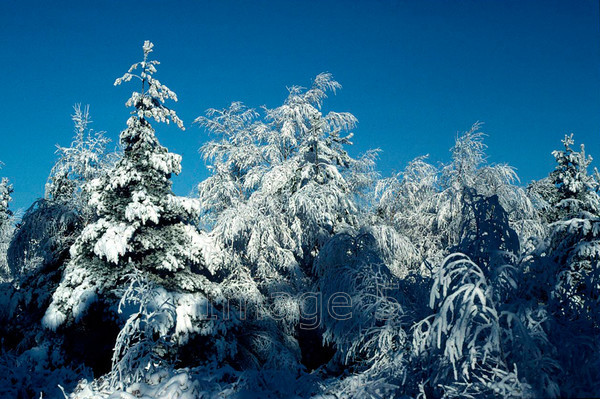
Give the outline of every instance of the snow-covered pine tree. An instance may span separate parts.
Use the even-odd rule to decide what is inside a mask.
[[[222,135],[223,140],[205,145],[201,151],[213,162],[213,177],[199,186],[204,203],[219,204],[211,206],[220,213],[215,225],[215,234],[224,242],[247,247],[247,254],[259,276],[284,276],[289,281],[297,280],[310,269],[310,263],[325,240],[345,223],[353,223],[357,210],[352,198],[361,179],[356,176],[366,176],[365,170],[372,166],[373,155],[357,160],[351,158],[343,149],[350,139],[339,134],[350,129],[357,123],[355,117],[348,113],[330,113],[323,115],[320,109],[328,91],[334,91],[341,86],[328,73],[317,76],[310,90],[295,86],[289,89],[289,95],[284,104],[278,108],[266,110],[267,123],[251,122],[256,115],[253,111],[242,108],[235,102],[230,109],[217,113],[210,111],[213,118],[199,118],[200,122],[210,130]],[[227,194],[217,191],[217,183],[227,190]]]
[[[538,247],[538,253],[543,255],[537,259],[536,270],[551,274],[542,280],[550,283],[547,294],[550,311],[554,317],[555,323],[549,332],[550,338],[559,351],[558,361],[562,370],[559,380],[562,396],[594,396],[599,391],[600,345],[597,339],[600,329],[600,199],[598,193],[599,181],[587,171],[592,160],[591,156],[585,154],[584,145],[578,153],[570,147],[575,143],[571,134],[563,139],[564,150],[552,152],[558,165],[548,178],[554,184],[545,199],[549,205],[544,211],[548,220],[552,222],[548,239]]]
[[[78,216],[63,204],[54,204],[42,199],[35,201],[14,228],[14,217],[6,210],[12,189],[4,178],[0,185],[0,241],[2,266],[9,266],[11,284],[0,284],[0,343],[2,354],[0,361],[0,397],[31,397],[40,395],[53,397],[59,393],[57,382],[69,387],[90,370],[78,364],[75,372],[64,356],[54,336],[48,336],[41,326],[40,321],[55,289],[59,282],[64,265],[65,258],[74,233],[80,230]]]
[[[342,132],[348,132],[355,127],[357,120],[352,114],[345,112],[330,112],[325,115],[321,112],[322,103],[330,90],[334,92],[342,86],[329,74],[321,74],[316,77],[311,89],[307,90],[293,86],[283,106],[267,111],[267,119],[271,121],[268,152],[275,171],[279,176],[284,175],[287,179],[281,179],[282,189],[288,195],[286,209],[292,220],[298,220],[303,226],[298,237],[301,248],[303,268],[310,266],[320,247],[336,232],[344,230],[345,226],[357,226],[357,212],[356,195],[370,179],[370,168],[374,165],[375,151],[369,152],[359,159],[352,159],[345,150],[345,146],[351,145],[352,132],[343,137]]]
[[[514,183],[519,181],[515,169],[506,164],[487,164],[485,150],[487,146],[482,142],[485,134],[480,131],[481,123],[475,123],[470,130],[457,137],[452,153],[452,162],[442,168],[441,179],[443,188],[438,203],[438,226],[447,232],[447,247],[459,247],[467,234],[480,228],[481,223],[490,223],[494,226],[502,222],[498,219],[507,219],[503,230],[514,230],[511,235],[515,238],[517,232],[523,242],[530,236],[539,233],[541,228],[533,207],[525,191]],[[504,237],[501,233],[497,237],[496,248],[489,247],[485,250],[500,250],[518,254],[520,242],[512,243],[513,238]],[[484,199],[480,203],[479,210],[476,209],[476,196]],[[485,220],[478,220],[477,213],[481,215]],[[471,212],[464,212],[467,207],[471,208]],[[490,213],[491,207],[496,209]]]
[[[440,191],[439,178],[439,170],[434,166],[426,162],[427,156],[422,156],[411,161],[403,171],[391,177],[378,180],[375,192],[376,223],[382,226],[388,226],[388,235],[396,239],[387,241],[399,241],[402,245],[393,245],[394,249],[389,257],[390,261],[398,256],[403,250],[413,252],[413,262],[386,262],[390,266],[396,263],[407,272],[419,270],[423,275],[429,275],[432,267],[441,261],[444,248],[441,235],[437,233],[436,225],[437,211],[436,198]],[[407,259],[405,255],[399,259]]]
[[[560,302],[562,309],[568,313],[576,312],[569,317],[574,317],[585,308],[584,304],[597,295],[593,292],[598,289],[598,282],[587,281],[598,273],[599,249],[598,237],[600,233],[599,217],[600,213],[600,197],[597,191],[600,185],[595,176],[590,174],[587,170],[592,160],[591,156],[585,154],[583,143],[579,152],[575,151],[570,147],[574,144],[573,135],[566,135],[562,142],[565,148],[551,152],[557,163],[554,171],[546,178],[529,186],[531,194],[536,200],[549,225],[550,231],[547,242],[541,242],[537,252],[554,263],[558,269],[550,277],[557,278],[556,285],[548,288],[552,291],[551,296],[562,298]],[[544,263],[542,258],[538,263]]]
[[[554,221],[575,216],[580,216],[584,213],[596,216],[600,215],[600,197],[597,192],[598,187],[600,183],[588,172],[588,168],[593,158],[585,153],[585,146],[581,144],[579,153],[571,147],[574,143],[573,134],[565,136],[563,141],[564,150],[556,150],[552,152],[557,164],[554,171],[549,176],[551,182],[554,186],[555,192],[546,199],[551,206],[550,211],[555,213],[549,216],[550,221]]]
[[[43,319],[43,324],[54,331],[64,324],[81,323],[91,306],[105,315],[114,318],[120,290],[127,284],[125,277],[137,269],[155,284],[170,293],[177,311],[176,340],[181,343],[187,342],[188,334],[199,333],[209,335],[225,328],[218,323],[224,323],[223,318],[208,321],[201,329],[199,323],[209,309],[201,310],[211,302],[218,302],[222,300],[218,284],[214,283],[216,272],[203,256],[211,245],[207,236],[199,232],[194,224],[200,212],[198,200],[175,196],[171,190],[171,176],[180,172],[180,156],[171,153],[159,143],[150,122],[150,118],[160,122],[173,122],[183,130],[183,124],[174,111],[163,105],[167,99],[177,100],[176,94],[159,82],[154,76],[158,62],[148,59],[154,45],[146,40],[143,47],[144,60],[132,66],[126,74],[116,80],[115,85],[137,78],[141,81],[141,92],[134,92],[125,105],[135,108],[119,138],[124,154],[111,171],[89,183],[90,198],[89,205],[95,212],[97,219],[83,230],[71,248],[71,259],[67,266],[62,280]],[[204,354],[208,357],[221,358],[229,353],[224,343],[220,350]],[[108,337],[106,343],[112,347],[114,337]]]
[[[539,273],[552,274],[539,279],[551,283],[548,297],[548,307],[554,318],[554,324],[550,326],[548,332],[551,340],[558,350],[557,358],[562,371],[558,379],[561,390],[560,396],[571,397],[592,397],[597,395],[600,390],[600,342],[597,338],[600,334],[600,219],[596,217],[585,217],[586,212],[580,212],[580,216],[551,223],[551,232],[548,242],[539,249],[546,253],[533,270]]]
[[[12,186],[7,178],[2,178],[0,181],[0,223],[5,223],[9,221],[12,217],[12,213],[9,209],[9,204],[12,199],[11,196],[13,190]]]
[[[297,368],[299,359],[297,344],[293,338],[279,331],[268,299],[265,290],[259,290],[260,281],[253,272],[253,262],[248,259],[246,235],[234,236],[230,231],[237,228],[261,230],[267,226],[262,218],[259,226],[253,225],[261,214],[251,203],[256,200],[255,193],[259,187],[260,180],[269,167],[265,151],[265,134],[267,127],[259,117],[259,113],[236,101],[224,110],[209,109],[205,115],[194,120],[218,138],[203,145],[200,150],[212,175],[198,185],[198,193],[203,212],[202,221],[207,227],[214,227],[211,236],[215,238],[215,244],[221,248],[221,265],[227,276],[222,285],[224,294],[229,298],[229,304],[245,311],[250,316],[243,326],[244,333],[238,336],[238,354],[235,360],[235,366],[243,368],[265,367]],[[287,315],[289,301],[283,301],[275,312],[281,312],[282,307]],[[280,281],[272,281],[273,292],[282,291]],[[236,226],[229,225],[229,216],[234,216],[233,220],[244,224]]]

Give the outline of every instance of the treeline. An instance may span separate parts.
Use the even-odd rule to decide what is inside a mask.
[[[342,86],[328,73],[317,75],[310,88],[292,87],[281,107],[256,110],[237,102],[224,110],[211,109],[194,121],[213,138],[200,148],[211,176],[199,183],[196,198],[174,196],[170,178],[181,171],[181,158],[159,144],[153,125],[162,122],[184,126],[167,101],[178,101],[174,92],[154,78],[159,63],[150,58],[154,46],[146,41],[143,61],[133,65],[115,84],[139,80],[142,88],[126,102],[133,111],[120,135],[119,150],[111,153],[105,133],[89,130],[89,108],[74,107],[75,136],[70,147],[59,147],[43,198],[35,202],[18,221],[8,209],[12,188],[6,178],[0,182],[0,396],[93,398],[126,397],[184,398],[211,397],[420,398],[591,397],[600,395],[600,174],[589,170],[591,157],[574,147],[573,135],[564,137],[562,149],[552,152],[557,166],[543,179],[522,187],[513,167],[486,163],[484,136],[478,123],[457,138],[448,163],[436,166],[419,156],[401,172],[383,179],[376,171],[377,150],[354,159],[347,153],[356,119],[350,112],[323,112],[323,101]]]

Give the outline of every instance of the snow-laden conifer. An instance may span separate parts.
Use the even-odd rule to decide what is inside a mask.
[[[447,231],[447,246],[455,246],[459,244],[466,228],[472,228],[477,221],[473,216],[463,212],[466,205],[473,200],[471,193],[488,198],[496,196],[498,204],[506,215],[509,227],[527,237],[540,232],[535,212],[524,190],[515,184],[519,181],[515,169],[506,164],[488,164],[485,153],[486,145],[482,142],[485,134],[480,131],[481,123],[475,123],[471,129],[458,137],[452,150],[452,162],[442,168],[441,175],[442,184],[444,188],[438,201],[438,222],[441,228]]]
[[[240,102],[234,102],[225,110],[210,109],[206,112],[206,116],[199,117],[194,121],[204,127],[217,138],[206,143],[199,149],[212,174],[198,185],[198,193],[205,216],[205,221],[214,221],[223,210],[247,201],[251,193],[256,189],[257,179],[262,174],[267,162],[262,145],[263,135],[267,127],[258,119],[259,115],[257,111],[248,108]]]
[[[423,156],[412,160],[403,171],[391,177],[379,180],[375,189],[376,205],[376,212],[382,226],[391,226],[390,233],[399,237],[405,237],[403,241],[409,241],[399,248],[412,248],[416,252],[413,263],[405,263],[402,267],[406,269],[405,273],[421,267],[421,272],[427,275],[431,273],[430,268],[437,263],[443,249],[442,237],[438,234],[436,198],[440,190],[438,169],[426,161],[427,157]]]
[[[163,103],[169,99],[177,100],[175,94],[153,77],[159,62],[149,60],[153,45],[146,41],[143,46],[144,58],[142,62],[134,64],[122,78],[117,79],[115,85],[136,78],[141,82],[141,92],[134,92],[126,104],[133,107],[132,115],[127,122],[127,128],[119,136],[124,155],[107,174],[90,182],[88,189],[90,193],[89,206],[95,211],[96,221],[85,227],[71,248],[71,258],[59,287],[54,294],[43,321],[46,327],[55,329],[67,322],[79,321],[85,314],[89,306],[96,301],[112,303],[110,298],[118,296],[117,290],[123,283],[123,277],[136,268],[165,289],[183,292],[198,292],[207,297],[220,299],[220,290],[208,279],[215,271],[207,267],[202,253],[210,244],[208,238],[197,230],[193,222],[199,216],[199,205],[197,200],[175,196],[171,190],[171,175],[180,173],[180,156],[171,153],[159,143],[149,122],[150,118],[160,121],[173,121],[183,129],[182,123],[173,110],[168,109]]]
[[[579,151],[574,151],[571,147],[574,143],[573,134],[564,137],[562,141],[565,150],[556,150],[552,152],[557,164],[554,171],[549,176],[558,194],[555,199],[551,199],[551,204],[557,211],[557,218],[566,217],[570,217],[584,213],[598,216],[600,213],[600,197],[597,192],[600,183],[589,173],[588,168],[592,161],[592,156],[586,155],[584,146],[582,143]]]

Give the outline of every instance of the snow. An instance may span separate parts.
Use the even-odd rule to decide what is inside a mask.
[[[200,327],[196,321],[203,320],[209,320],[212,318],[212,314],[210,310],[211,306],[207,298],[201,295],[193,294],[180,295],[176,300],[176,319],[175,334],[181,337],[179,342],[183,343],[187,342],[187,337],[194,332],[200,332]]]
[[[156,224],[159,222],[159,216],[162,211],[162,208],[152,202],[150,198],[149,199],[144,191],[135,191],[132,196],[132,201],[127,206],[125,210],[125,217],[130,222],[140,221],[142,225],[145,225],[148,220]]]
[[[126,253],[129,247],[129,241],[137,229],[135,226],[124,224],[126,223],[118,223],[120,224],[110,226],[95,244],[93,249],[95,254],[106,259],[106,260],[115,264],[119,263],[119,258]]]
[[[84,288],[78,285],[73,292],[72,297],[75,304],[72,309],[72,313],[74,318],[76,322],[85,314],[91,304],[97,301],[98,297],[95,288],[96,287]]]
[[[55,307],[51,305],[46,311],[44,316],[42,320],[42,324],[44,327],[53,331],[56,331],[58,327],[62,325],[66,320],[66,315]]]

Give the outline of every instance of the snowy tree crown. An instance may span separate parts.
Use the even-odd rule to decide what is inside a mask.
[[[126,104],[129,107],[135,107],[134,115],[141,119],[147,119],[152,118],[159,122],[164,122],[168,124],[172,121],[181,129],[184,130],[183,121],[176,115],[175,111],[168,108],[163,104],[169,99],[177,102],[177,95],[153,76],[157,71],[156,66],[160,64],[159,61],[148,59],[149,55],[153,50],[153,44],[149,41],[145,41],[143,47],[144,57],[143,61],[133,64],[126,73],[115,81],[114,85],[116,86],[129,81],[133,78],[139,79],[142,83],[142,88],[141,92],[133,92]],[[133,73],[139,68],[142,70],[139,74]]]

